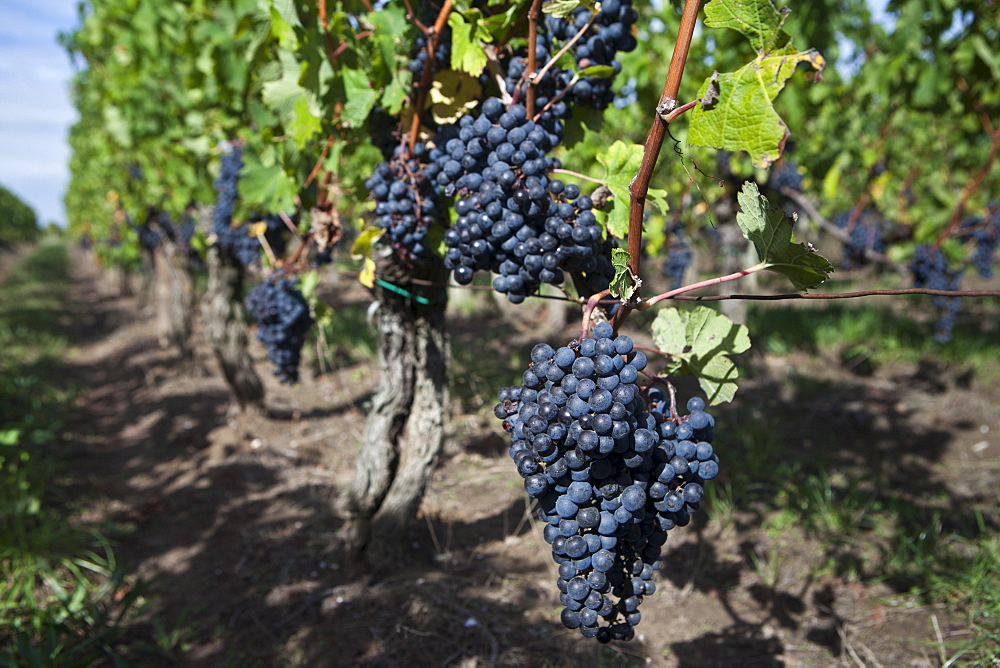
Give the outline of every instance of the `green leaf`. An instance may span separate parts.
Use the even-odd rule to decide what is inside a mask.
[[[404,105],[408,98],[409,86],[400,76],[394,76],[383,90],[381,104],[389,114],[397,114],[403,109]]]
[[[757,53],[770,51],[776,46],[784,46],[789,40],[789,36],[781,30],[786,15],[779,12],[770,0],[714,0],[705,6],[705,25],[714,28],[729,28],[737,31],[747,37]]]
[[[346,97],[341,117],[345,124],[349,127],[359,127],[364,124],[378,97],[378,92],[371,87],[367,74],[360,70],[344,68],[343,73],[343,78]]]
[[[565,19],[569,17],[576,8],[582,5],[581,0],[551,0],[542,4],[542,9],[543,13],[549,14],[555,17]]]
[[[615,72],[614,67],[608,66],[595,65],[583,69],[576,73],[577,77],[583,77],[606,78],[614,76]]]
[[[290,211],[295,209],[295,203],[294,198],[298,191],[296,185],[278,164],[267,166],[261,163],[260,159],[252,153],[247,153],[244,158],[244,166],[240,174],[240,194],[249,206],[258,207],[268,211]]]
[[[664,373],[671,375],[695,375],[702,390],[706,393],[709,405],[715,405],[733,400],[737,388],[736,381],[738,374],[736,366],[727,356],[742,353],[751,347],[746,326],[735,324],[725,316],[705,306],[698,306],[693,309],[684,311],[673,308],[662,310],[652,324],[652,332],[657,348],[670,356]]]
[[[756,167],[767,167],[781,156],[789,130],[773,107],[773,101],[800,62],[808,63],[820,72],[825,65],[822,56],[814,50],[799,53],[792,48],[779,53],[760,56],[735,72],[720,74],[715,84],[719,97],[709,108],[698,104],[691,112],[688,140],[691,144],[735,151],[746,151]],[[697,94],[700,99],[706,95],[713,82],[707,78]]]
[[[628,265],[630,259],[630,255],[626,249],[615,248],[611,250],[612,256],[611,260],[615,273],[609,287],[611,296],[627,301],[632,297],[635,291],[641,284],[641,280],[632,273]]]
[[[294,104],[291,117],[288,122],[286,128],[289,135],[299,149],[303,148],[313,137],[321,131],[322,125],[320,118],[311,109],[308,99],[304,96],[297,99]]]
[[[628,186],[638,173],[645,147],[637,144],[626,144],[620,140],[613,143],[605,153],[597,156],[597,161],[605,167],[605,174],[602,181],[612,193],[613,197],[610,201],[611,208],[606,210],[605,224],[610,234],[618,238],[624,238],[628,231],[629,209],[631,198]],[[655,204],[662,211],[667,211],[666,190],[650,188],[647,195],[647,203]]]
[[[451,67],[456,70],[462,71],[475,76],[481,75],[486,66],[488,61],[480,41],[487,42],[492,41],[492,36],[487,28],[483,23],[482,13],[474,8],[462,13],[454,12],[448,16],[448,23],[452,30],[452,38]]]
[[[756,184],[748,180],[738,196],[741,211],[737,213],[736,220],[744,236],[753,243],[764,268],[784,275],[791,280],[797,289],[804,290],[814,287],[827,279],[834,267],[810,245],[795,243],[791,226],[784,212],[773,209],[767,199],[759,193]]]
[[[311,270],[300,275],[300,291],[305,299],[310,300],[320,282],[320,276],[318,270]]]

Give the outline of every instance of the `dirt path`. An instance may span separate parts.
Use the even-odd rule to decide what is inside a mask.
[[[668,541],[667,565],[656,594],[645,602],[637,641],[618,647],[600,647],[560,628],[554,564],[536,526],[526,521],[523,495],[498,432],[485,410],[464,413],[456,406],[449,445],[421,512],[423,525],[408,560],[391,574],[360,573],[342,560],[336,499],[350,479],[375,367],[362,357],[337,353],[334,373],[293,388],[278,385],[264,365],[260,367],[275,413],[291,417],[227,420],[228,396],[202,338],[194,365],[181,365],[171,352],[158,349],[152,323],[130,298],[106,297],[84,257],[75,258],[78,345],[67,374],[89,388],[72,421],[79,466],[75,482],[98,524],[113,528],[117,556],[148,584],[149,607],[128,632],[129,657],[138,665],[477,666],[657,665],[661,666],[770,665],[939,665],[934,625],[957,638],[967,629],[961,616],[897,591],[873,574],[881,538],[859,545],[802,529],[802,516],[781,519],[760,508],[734,508],[728,517],[702,517]],[[997,397],[943,374],[946,395],[922,388],[917,369],[885,370],[871,379],[831,373],[823,360],[785,359],[762,371],[742,392],[759,398],[747,408],[750,421],[804,415],[788,424],[785,439],[807,452],[835,449],[833,470],[850,475],[871,460],[900,460],[901,468],[879,483],[878,499],[894,499],[901,480],[910,486],[898,497],[944,494],[961,495],[969,507],[986,504],[996,487],[1000,448],[975,435],[984,427],[998,433]],[[781,382],[787,365],[814,365],[826,389],[814,396],[790,398]],[[842,513],[861,522],[874,503],[866,496]],[[827,509],[834,514],[845,504],[835,499]]]

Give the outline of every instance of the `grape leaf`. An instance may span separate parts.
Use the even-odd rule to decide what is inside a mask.
[[[442,125],[455,123],[461,117],[477,106],[482,96],[482,88],[477,78],[472,77],[464,73],[452,70],[446,70],[436,75],[428,94],[428,100],[431,106],[431,112],[435,122]]]
[[[788,133],[787,127],[773,107],[773,102],[800,63],[807,63],[820,73],[826,64],[823,58],[816,50],[797,51],[781,27],[786,14],[776,10],[771,0],[712,0],[706,7],[706,26],[735,29],[745,35],[757,53],[754,60],[734,72],[714,74],[702,84],[697,97],[712,104],[699,104],[691,111],[688,141],[692,144],[748,153],[755,166],[765,168],[781,156]],[[710,91],[717,93],[718,99],[711,99]]]
[[[483,23],[482,13],[475,8],[462,13],[454,12],[448,16],[448,24],[452,28],[451,59],[451,67],[456,70],[463,71],[477,77],[483,73],[488,61],[480,41],[491,42],[492,36],[487,28]]]
[[[249,152],[244,155],[244,165],[240,173],[240,194],[247,204],[259,207],[268,211],[290,211],[295,209],[295,199],[299,189],[278,164],[264,165],[257,155]]]
[[[624,238],[628,231],[629,209],[631,198],[628,186],[638,173],[645,147],[637,144],[627,144],[619,140],[613,143],[606,152],[596,157],[605,168],[605,174],[601,181],[611,191],[613,196],[609,201],[611,207],[598,212],[598,218],[603,220],[609,233],[618,238]],[[647,195],[647,202],[655,204],[661,211],[667,211],[666,190],[650,188]]]
[[[736,220],[744,236],[753,243],[764,268],[784,275],[791,280],[797,289],[804,290],[814,287],[827,279],[833,270],[832,264],[825,258],[817,253],[812,246],[795,242],[790,223],[783,211],[773,209],[767,199],[759,193],[756,184],[748,180],[738,196],[741,211],[737,213]]]
[[[611,250],[612,254],[611,262],[615,272],[613,278],[610,283],[609,289],[611,296],[622,299],[624,301],[630,300],[635,291],[641,284],[641,280],[632,273],[628,265],[630,259],[630,255],[627,250],[616,248]]]
[[[320,276],[319,272],[315,270],[311,270],[300,275],[300,291],[305,299],[311,301],[320,282]]]
[[[664,373],[668,375],[694,375],[702,390],[706,393],[709,405],[715,405],[733,400],[737,387],[738,370],[728,355],[739,354],[749,349],[750,341],[747,328],[732,322],[725,316],[705,306],[698,306],[693,309],[683,311],[673,308],[663,309],[652,323],[652,334],[658,349],[670,355]]]
[[[711,107],[697,106],[692,110],[688,140],[692,144],[748,153],[754,166],[765,168],[781,156],[788,133],[787,127],[775,110],[772,103],[800,62],[808,63],[818,70],[823,70],[824,60],[816,50],[797,52],[793,48],[787,51],[759,57],[735,72],[720,74],[717,81],[718,99]],[[704,97],[712,83],[707,79],[698,92],[698,97]]]
[[[542,9],[543,13],[550,14],[555,17],[565,19],[569,18],[574,10],[582,4],[580,0],[551,0],[542,4]]]
[[[351,253],[353,257],[363,257],[364,265],[359,277],[359,282],[366,287],[371,288],[374,286],[374,277],[375,263],[373,257],[374,245],[383,232],[383,230],[376,228],[367,228],[357,237],[351,249]]]
[[[608,78],[614,76],[615,72],[614,67],[609,66],[593,65],[577,72],[578,77]]]
[[[378,97],[378,92],[371,88],[367,74],[361,70],[343,68],[343,80],[346,97],[341,118],[348,127],[359,127],[364,124]]]
[[[705,5],[705,25],[714,28],[729,28],[742,33],[751,43],[756,52],[769,52],[780,46],[786,45],[791,39],[781,28],[786,16],[777,10],[771,0],[716,0]]]

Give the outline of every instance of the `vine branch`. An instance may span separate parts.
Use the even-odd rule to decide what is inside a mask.
[[[647,138],[639,171],[628,188],[631,195],[628,236],[629,268],[633,275],[639,276],[644,208],[652,173],[665,137],[667,124],[661,116],[672,111],[677,105],[677,97],[700,6],[700,0],[685,0],[682,18],[663,91]],[[632,308],[626,303],[614,317],[612,324],[616,329],[627,316]]]
[[[850,243],[850,234],[848,230],[839,228],[821,214],[811,200],[803,194],[785,186],[779,192],[802,208],[808,217],[816,223],[824,230],[846,245]],[[885,255],[878,252],[867,246],[864,250],[864,256],[868,259],[901,274],[905,274],[909,271],[905,267],[894,262]]]
[[[1000,127],[992,132],[990,151],[986,161],[980,171],[966,187],[959,199],[945,229],[936,241],[934,245],[939,248],[947,238],[951,236],[959,224],[967,202],[990,173],[1000,150]]]
[[[445,0],[428,38],[428,54],[417,90],[417,97],[409,134],[408,155],[412,156],[419,132],[421,115],[433,78],[434,58],[441,35],[453,4],[453,0]]]
[[[537,49],[537,25],[540,13],[541,0],[533,0],[531,7],[528,14],[528,48],[527,67],[525,74],[527,82],[526,101],[526,110],[528,119],[534,116],[536,92],[536,88],[533,82],[535,72],[537,64],[537,57],[536,53]]]
[[[767,295],[739,294],[715,295],[683,295],[672,297],[678,300],[699,301],[749,300],[762,301],[797,300],[825,300],[844,299],[874,296],[896,296],[921,295],[966,298],[978,297],[1000,299],[1000,291],[979,290],[965,291],[956,291],[938,290],[923,288],[908,288],[906,289],[892,289],[870,290],[842,293],[790,293]]]
[[[666,299],[670,299],[682,294],[702,288],[738,279],[760,271],[766,268],[765,263],[759,263],[752,267],[730,274],[683,286],[651,298],[638,306],[639,310],[645,310],[657,303]]]

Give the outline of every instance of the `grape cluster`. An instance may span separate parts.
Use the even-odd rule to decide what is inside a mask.
[[[151,228],[147,223],[141,226],[134,226],[138,234],[140,244],[144,249],[152,251],[159,245],[163,238],[160,232]]]
[[[429,226],[439,217],[446,198],[453,198],[456,219],[443,238],[447,249],[444,262],[459,284],[469,284],[477,270],[497,272],[493,287],[517,304],[539,289],[542,283],[562,284],[570,271],[582,292],[591,294],[606,288],[613,274],[604,235],[592,210],[594,201],[577,187],[549,177],[561,163],[548,155],[563,140],[562,120],[570,115],[569,101],[604,109],[612,100],[612,78],[585,77],[573,83],[574,72],[552,67],[535,85],[536,116],[529,119],[525,105],[517,102],[527,62],[523,55],[506,59],[505,86],[515,99],[507,108],[498,98],[486,98],[477,113],[464,115],[456,124],[440,127],[430,143],[416,145],[412,154],[399,146],[389,160],[379,165],[365,184],[376,204],[376,223],[401,257],[413,260],[431,252],[425,241]],[[566,20],[549,17],[538,26],[536,61],[546,63],[552,50],[583,32],[573,46],[577,69],[603,64],[621,70],[614,55],[637,46],[630,30],[637,17],[630,0],[608,0],[597,14],[581,6]],[[427,58],[426,38],[421,35],[410,70],[421,73]],[[445,65],[451,40],[445,34],[435,54],[435,68]]]
[[[991,203],[988,218],[968,218],[962,221],[959,227],[959,240],[965,242],[974,242],[974,249],[972,255],[972,261],[973,265],[981,277],[986,279],[994,277],[994,270],[993,266],[995,253],[1000,243],[1000,203]]]
[[[913,280],[914,287],[938,290],[957,291],[961,289],[961,272],[948,270],[947,259],[941,249],[930,245],[920,245],[915,250],[914,256],[909,266]],[[957,315],[960,299],[941,296],[933,296],[930,301],[941,311],[941,316],[936,326],[934,338],[938,343],[946,343],[951,340],[953,329]]]
[[[779,192],[786,188],[795,192],[802,193],[803,177],[794,163],[783,160],[771,171],[768,184],[772,189]]]
[[[662,567],[661,550],[670,529],[688,524],[703,496],[705,482],[719,475],[718,457],[713,450],[714,420],[699,397],[689,400],[687,417],[676,416],[657,387],[644,395],[635,382],[647,361],[628,336],[615,336],[611,326],[603,322],[594,328],[594,337],[556,349],[544,343],[533,347],[530,366],[523,374],[522,385],[501,389],[494,412],[513,441],[509,449],[528,494],[539,501],[538,519],[546,523],[543,534],[558,565],[562,623],[602,642],[631,639],[642,616],[638,609],[644,597],[656,592],[651,574]]]
[[[415,259],[427,255],[426,237],[429,229],[437,218],[438,208],[438,197],[433,180],[439,170],[436,164],[420,165],[426,153],[425,145],[417,143],[411,157],[404,157],[405,147],[397,146],[391,160],[378,164],[373,175],[366,180],[365,185],[376,204],[375,210],[376,224],[386,232],[386,236],[393,248],[405,259]]]
[[[314,322],[307,302],[299,289],[297,279],[279,278],[258,283],[250,292],[245,302],[246,307],[258,325],[257,338],[266,345],[269,359],[276,367],[275,374],[282,383],[295,384],[299,378],[298,368],[305,337]]]
[[[637,102],[638,100],[637,79],[634,77],[630,77],[613,99],[614,106],[619,109],[624,109]]]
[[[685,236],[683,227],[676,225],[670,231],[672,238],[662,272],[664,277],[670,280],[669,289],[674,290],[681,287],[684,276],[693,258],[693,250],[689,241]]]
[[[630,29],[637,19],[637,14],[630,0],[607,0],[600,3],[600,10],[588,31],[573,45],[573,52],[578,70],[596,66],[612,66],[617,75],[622,65],[615,59],[618,51],[629,52],[636,48],[637,42]],[[615,99],[612,90],[613,78],[582,77],[572,86],[571,95],[573,101],[600,109],[606,108]],[[591,11],[585,7],[577,7],[567,19],[550,17],[547,23],[550,33],[543,34],[543,45],[547,47],[555,40],[566,43],[585,28],[592,15]],[[575,75],[571,72],[560,70],[552,74],[556,84],[561,88],[569,85]]]
[[[849,232],[849,241],[843,245],[843,261],[845,269],[850,269],[866,266],[868,262],[865,253],[870,250],[880,254],[885,252],[885,245],[881,230],[870,213],[864,212],[851,224],[852,211],[848,210],[840,213],[835,217],[833,223],[838,228]]]
[[[460,285],[470,283],[476,270],[487,270],[501,274],[493,282],[494,289],[506,295],[511,302],[518,303],[538,289],[541,283],[562,284],[566,270],[583,274],[591,291],[603,290],[613,273],[610,264],[599,251],[603,235],[592,209],[594,203],[575,186],[547,176],[549,170],[559,166],[558,160],[545,155],[561,140],[561,122],[551,119],[547,121],[528,119],[524,104],[512,104],[506,111],[498,98],[487,98],[478,116],[466,115],[459,122],[458,134],[429,150],[437,186],[447,195],[455,196],[454,210],[458,217],[443,238],[448,249],[443,262]]]
[[[419,79],[424,70],[428,55],[428,36],[421,31],[414,41],[415,55],[408,65],[408,69]],[[434,55],[433,70],[435,72],[449,64],[451,57],[451,26],[446,26],[438,41]]]
[[[260,252],[260,245],[256,238],[249,236],[246,226],[232,227],[232,218],[238,194],[237,182],[242,165],[242,148],[235,147],[222,155],[220,173],[214,184],[217,197],[216,204],[213,210],[213,231],[218,247],[232,254],[242,265],[247,266],[259,260]]]

